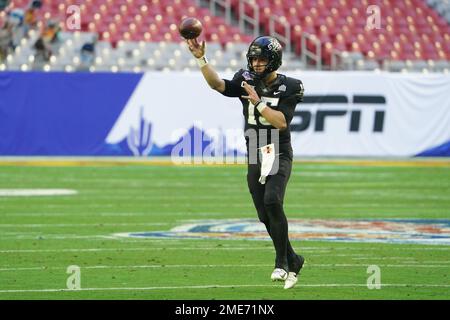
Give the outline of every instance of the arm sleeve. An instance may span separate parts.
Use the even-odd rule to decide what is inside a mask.
[[[303,101],[303,97],[304,89],[302,82],[299,80],[297,80],[294,85],[294,89],[292,92],[292,94],[284,98],[280,99],[279,107],[279,111],[282,112],[285,117],[286,123],[289,125],[292,120],[295,110],[296,106],[298,103]]]
[[[229,80],[223,79],[225,82],[225,88],[224,92],[222,92],[223,95],[229,97],[239,97],[246,93],[242,91],[244,90],[241,86],[242,78],[241,73],[242,75],[242,70],[239,70],[234,76],[232,80]]]

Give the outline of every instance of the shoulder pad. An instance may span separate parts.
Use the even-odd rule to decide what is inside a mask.
[[[245,71],[244,69],[241,69],[235,73],[233,77],[233,80],[235,80],[243,78],[243,75]]]

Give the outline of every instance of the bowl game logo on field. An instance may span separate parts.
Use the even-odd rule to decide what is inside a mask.
[[[333,219],[295,219],[289,221],[289,234],[291,240],[329,241],[350,242],[368,242],[414,244],[429,244],[450,245],[450,220],[442,219],[389,219],[377,220],[373,219],[355,220]],[[235,219],[231,220],[198,220],[175,227],[168,231],[121,233],[113,234],[119,237],[148,238],[180,238],[201,239],[270,240],[263,224],[258,221],[250,219]]]

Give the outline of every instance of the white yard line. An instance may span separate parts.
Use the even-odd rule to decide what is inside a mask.
[[[230,288],[254,288],[258,287],[277,288],[281,286],[279,284],[265,285],[258,284],[250,285],[224,285],[212,284],[210,285],[186,286],[166,286],[144,287],[121,287],[99,288],[82,288],[78,290],[62,289],[55,288],[51,289],[24,289],[0,290],[0,293],[30,293],[35,292],[39,293],[46,292],[69,292],[92,291],[139,291],[162,290],[198,289]],[[381,284],[381,287],[436,287],[449,288],[450,284]],[[301,287],[343,287],[341,288],[350,287],[367,287],[367,284],[340,284],[336,283],[334,284],[301,284]]]
[[[78,194],[78,190],[66,189],[0,189],[0,197],[20,197],[43,196],[59,196],[74,195]]]
[[[150,247],[118,248],[74,248],[52,249],[8,249],[0,250],[0,253],[37,253],[60,252],[100,252],[123,251],[139,251],[174,250],[186,250],[188,251],[205,250],[269,250],[274,251],[274,247],[250,247],[246,246],[226,247],[217,246],[201,247],[154,247],[148,246]],[[334,257],[347,257],[354,256],[369,257],[372,255],[355,253],[351,253],[349,254],[330,254]],[[321,256],[314,253],[323,253],[330,257],[329,250],[315,250],[313,255],[309,256]]]
[[[406,261],[410,263],[423,263],[421,262],[416,260],[416,258],[404,257],[394,257],[396,256],[388,257],[379,257],[375,255],[370,255],[372,256],[364,257],[360,257],[350,258],[353,260],[375,260],[373,259],[380,260],[395,260]],[[438,263],[450,263],[450,260],[445,260],[447,261],[441,261]],[[426,263],[436,263],[436,261],[428,261],[427,259]]]
[[[1,213],[1,216],[8,217],[94,217],[92,216],[99,217],[152,217],[157,216],[161,217],[174,216],[186,216],[186,210],[182,211],[160,212],[136,212],[132,213],[120,212],[116,213],[112,212],[99,212],[92,213],[88,212],[66,213],[57,212],[53,213],[48,212],[38,213],[40,212],[17,213]],[[206,212],[199,212],[194,214],[197,216],[206,217],[207,220],[209,216],[223,216],[227,214],[223,212],[211,211]],[[183,223],[185,220],[178,219],[172,223]]]
[[[92,251],[96,252],[101,251],[137,251],[160,250],[251,250],[274,250],[273,246],[257,247],[248,245],[230,246],[226,245],[210,246],[182,247],[169,246],[173,244],[178,245],[190,240],[199,241],[203,242],[206,239],[136,239],[118,238],[108,235],[92,235],[50,234],[42,234],[33,232],[34,236],[28,236],[23,239],[38,240],[41,238],[45,240],[60,239],[83,239],[104,241],[109,240],[116,240],[122,243],[145,243],[149,244],[156,243],[164,243],[168,246],[160,247],[156,247],[118,248],[101,248],[41,249],[6,249],[0,250],[0,253],[16,253],[39,252],[87,252]],[[344,247],[340,248],[330,247],[305,247],[299,246],[299,252],[324,253],[334,256],[357,256],[361,257],[352,259],[362,259],[378,258],[372,254],[362,253],[339,254],[333,252],[342,250],[349,251],[373,252],[374,249],[364,248]],[[427,251],[449,251],[450,247],[433,247],[415,248],[395,248],[390,248],[390,250],[401,250],[405,252],[414,250]],[[0,236],[0,240],[17,240],[21,236],[8,237],[8,238]],[[408,257],[385,257],[381,259],[415,259]],[[229,239],[222,239],[225,241],[229,241]]]
[[[414,264],[375,264],[379,267],[395,267],[404,268],[402,267],[409,268],[450,268],[450,264],[441,265],[433,264],[435,265]],[[366,267],[373,264],[374,263],[368,263],[364,264],[309,264],[310,266],[315,267],[323,267],[327,268],[332,267]]]
[[[0,228],[25,227],[33,228],[46,227],[99,227],[122,226],[150,226],[169,225],[176,224],[176,222],[171,223],[167,222],[155,222],[153,223],[101,223],[81,224],[77,223],[69,224],[71,223],[57,224],[19,224],[21,223],[15,224],[0,224]]]
[[[275,250],[270,247],[235,247],[231,248],[225,247],[169,247],[152,247],[148,247],[138,248],[86,248],[72,249],[74,248],[66,249],[16,249],[0,250],[0,253],[34,253],[43,252],[41,253],[50,252],[94,252],[127,251],[144,251],[167,250],[186,250],[190,251],[201,250]]]
[[[295,244],[299,252],[310,250],[314,252],[320,251],[320,252],[347,251],[367,251],[384,250],[387,248],[378,248],[372,246],[374,245],[387,245],[383,243],[370,243],[371,247],[332,247],[319,246],[315,247],[307,247],[301,246],[306,243],[302,240],[296,239],[291,239],[291,243]],[[187,241],[193,241],[202,242],[206,240],[202,238],[188,238],[184,239],[174,238],[168,238],[159,240],[155,238],[142,239],[136,238],[119,238],[112,236],[104,236],[109,240],[117,240],[126,243],[149,243],[157,241],[163,242],[176,241],[182,242]],[[424,247],[410,248],[412,247],[392,247],[388,250],[399,250],[406,252],[413,250],[433,251],[437,250],[444,251],[450,251],[450,246],[438,245],[424,245]],[[210,239],[227,242],[238,241],[249,241],[245,239]],[[251,240],[249,242],[260,241],[271,241],[268,237],[267,240]],[[368,245],[368,243],[356,243],[355,241],[354,245]],[[411,246],[411,244],[406,245],[404,244],[388,244],[391,245]],[[338,245],[342,245],[343,243],[334,242]],[[297,241],[302,243],[297,245]],[[324,241],[315,241],[319,243]],[[304,241],[311,242],[310,240],[306,240]]]
[[[81,266],[80,269],[155,269],[159,268],[163,269],[170,268],[269,268],[274,266],[270,264],[225,264],[221,265],[215,264],[190,264],[166,265],[105,265]],[[68,266],[61,266],[57,267],[14,267],[0,268],[0,271],[22,271],[41,270],[43,271],[48,270],[66,270]],[[400,264],[376,264],[380,267],[418,268],[416,267],[425,268],[448,268],[450,265],[439,265],[435,264],[431,265]],[[322,264],[306,263],[305,268],[317,267],[322,268],[332,268],[337,267],[341,268],[352,267],[359,267],[366,268],[369,264]]]
[[[274,250],[274,248],[270,246],[264,247],[238,246],[231,247],[223,246],[207,246],[185,247],[166,246],[162,247],[157,247],[147,246],[149,247],[113,248],[73,248],[51,249],[6,249],[0,250],[0,253],[31,253],[66,252],[100,252],[123,251],[148,251],[171,250],[184,250],[188,251],[205,250],[248,250]],[[330,249],[332,250],[308,248],[309,249],[303,248],[299,251],[310,252],[309,256],[322,256],[324,255],[336,257],[358,257],[361,259],[365,258],[369,259],[373,258],[377,260],[377,256],[373,254],[363,253],[349,253],[347,254],[333,253],[333,248]],[[411,259],[407,257],[385,257],[391,259]],[[45,240],[45,234],[43,237]]]
[[[273,248],[267,247],[254,248],[244,247],[236,247],[232,248],[222,247],[191,247],[193,248],[186,247],[182,247],[178,248],[174,247],[152,247],[148,247],[138,248],[87,248],[53,249],[18,249],[0,250],[0,253],[34,253],[43,252],[41,253],[50,252],[100,252],[123,251],[144,251],[167,250],[205,250],[273,250]]]
[[[123,243],[145,243],[149,244],[154,243],[179,243],[185,240],[167,239],[163,240],[157,239],[148,240],[130,239],[120,239],[107,235],[87,235],[61,234],[43,234],[37,231],[32,231],[34,232],[8,233],[7,234],[6,238],[3,233],[0,237],[0,241],[6,241],[29,240],[69,240],[76,239],[80,240],[97,241],[111,241]]]

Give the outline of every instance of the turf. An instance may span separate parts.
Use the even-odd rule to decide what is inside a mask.
[[[294,247],[304,255],[307,261],[297,287],[291,290],[283,290],[282,284],[269,282],[275,254],[271,242],[246,240],[140,239],[110,237],[113,233],[122,232],[168,230],[189,220],[202,219],[257,218],[247,190],[245,166],[168,166],[126,162],[106,164],[88,162],[68,165],[13,163],[0,164],[0,189],[64,188],[78,190],[77,196],[0,197],[0,299],[286,299],[450,299],[450,246],[424,245],[349,243],[313,241],[293,241]],[[326,161],[295,163],[285,200],[285,208],[288,218],[403,218],[450,219],[450,166],[447,161],[442,165],[405,163],[407,165]],[[81,268],[81,290],[65,291],[67,278],[66,268],[74,264]],[[382,289],[367,289],[368,265],[378,265],[381,270]]]

